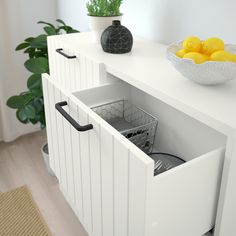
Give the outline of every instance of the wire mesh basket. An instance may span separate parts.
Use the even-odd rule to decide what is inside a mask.
[[[116,129],[120,132],[127,138],[142,150],[147,153],[152,152],[153,145],[155,138],[157,126],[158,122],[156,118],[139,108],[133,105],[127,100],[120,100],[90,108]]]

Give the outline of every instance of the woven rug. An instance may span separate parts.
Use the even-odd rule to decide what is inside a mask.
[[[4,193],[0,193],[0,235],[3,236],[52,236],[33,198],[29,189],[25,186]]]

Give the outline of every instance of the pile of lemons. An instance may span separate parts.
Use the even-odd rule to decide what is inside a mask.
[[[223,62],[226,61],[235,62],[236,64],[236,55],[226,51],[223,49],[225,48],[224,41],[219,38],[209,38],[203,41],[202,41],[198,38],[194,36],[191,36],[186,38],[183,42],[182,49],[176,52],[176,55],[181,58],[185,58],[192,59],[196,64],[200,64],[203,63],[207,61],[219,61]]]

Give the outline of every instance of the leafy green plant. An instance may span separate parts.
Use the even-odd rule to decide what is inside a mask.
[[[22,92],[18,95],[14,95],[7,100],[7,106],[11,108],[16,109],[16,116],[20,122],[25,124],[30,123],[34,124],[39,123],[42,129],[46,127],[44,105],[43,95],[41,73],[49,73],[48,53],[47,48],[47,36],[60,34],[65,33],[71,33],[80,32],[67,25],[61,20],[57,19],[58,24],[60,25],[56,26],[50,23],[42,21],[39,21],[38,24],[42,24],[46,26],[43,27],[45,33],[34,37],[30,37],[26,39],[20,44],[16,47],[16,51],[24,50],[23,52],[29,57],[24,64],[25,68],[32,73],[27,81],[27,91]]]
[[[122,3],[123,0],[89,0],[89,1],[87,4],[88,15],[93,16],[98,16],[102,17],[111,16],[119,16],[121,15],[120,11],[120,7]]]

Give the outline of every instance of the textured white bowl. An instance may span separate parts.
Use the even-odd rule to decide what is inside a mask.
[[[205,85],[214,85],[223,83],[236,78],[236,63],[232,62],[220,62],[208,61],[204,63],[200,64],[195,64],[194,60],[180,58],[175,55],[176,52],[182,48],[182,42],[175,44],[171,44],[167,49],[167,57],[171,62],[176,69],[185,77],[197,83]],[[236,45],[225,44],[225,50],[232,53],[236,53]]]

